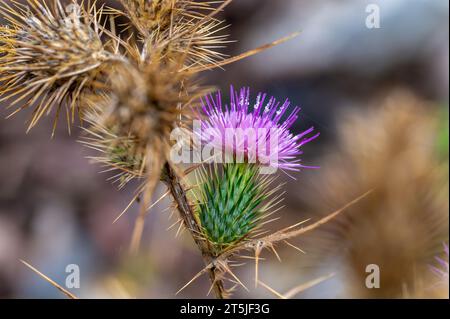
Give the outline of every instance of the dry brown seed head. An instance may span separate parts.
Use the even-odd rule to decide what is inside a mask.
[[[111,78],[112,92],[105,102],[100,103],[95,99],[91,106],[97,110],[89,114],[88,121],[92,126],[84,143],[104,153],[97,161],[119,170],[126,176],[125,181],[144,176],[149,169],[144,158],[160,158],[161,162],[167,161],[171,144],[170,135],[176,127],[187,128],[191,114],[191,109],[195,106],[198,96],[205,93],[194,84],[188,72],[179,72],[179,66],[176,62],[162,61],[155,53],[153,62],[138,68],[128,67],[124,68],[118,67],[115,73]]]
[[[28,128],[32,128],[42,116],[47,114],[56,106],[56,118],[63,106],[67,107],[67,120],[73,123],[76,112],[81,113],[79,102],[86,91],[95,91],[101,89],[105,75],[105,64],[112,56],[102,42],[97,21],[98,17],[93,8],[86,9],[74,2],[64,7],[59,0],[48,6],[45,2],[41,4],[32,0],[27,0],[27,6],[11,5],[4,3],[0,4],[0,12],[10,24],[6,26],[2,26],[0,30],[0,79],[2,83],[2,89],[0,93],[2,100],[11,99],[11,106],[22,104],[14,113],[22,109],[35,105]]]
[[[123,5],[125,6],[130,15],[130,17],[135,25],[140,29],[145,30],[143,33],[152,31],[158,29],[165,29],[170,25],[172,17],[180,15],[186,9],[187,1],[173,0],[122,0]]]
[[[122,14],[129,18],[133,27],[137,29],[139,36],[139,40],[143,45],[143,54],[144,60],[149,59],[154,49],[164,53],[166,59],[180,58],[183,54],[182,59],[186,66],[210,64],[222,60],[226,56],[218,51],[230,41],[226,41],[229,36],[220,32],[227,27],[221,20],[208,15],[216,9],[212,2],[199,2],[184,0],[121,0],[127,12]],[[214,3],[223,3],[219,1]]]

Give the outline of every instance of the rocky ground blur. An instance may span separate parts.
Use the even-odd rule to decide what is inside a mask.
[[[250,86],[254,93],[261,90],[281,98],[287,97],[302,108],[302,116],[295,129],[300,130],[313,125],[321,132],[321,137],[305,147],[304,163],[320,164],[323,169],[300,172],[293,181],[281,173],[280,181],[287,182],[285,208],[277,214],[282,218],[268,227],[275,229],[309,217],[316,218],[337,208],[346,201],[367,191],[364,176],[371,176],[373,167],[357,161],[358,174],[331,174],[330,170],[352,171],[346,162],[353,144],[347,145],[341,134],[353,123],[348,114],[357,114],[358,122],[353,136],[375,147],[363,150],[364,142],[353,143],[367,158],[374,149],[380,151],[378,139],[390,140],[388,136],[363,128],[372,126],[380,131],[392,117],[381,105],[397,92],[404,92],[414,100],[411,104],[421,104],[420,112],[436,124],[427,129],[424,143],[440,149],[433,155],[434,147],[408,149],[410,159],[416,158],[422,150],[433,153],[426,164],[403,166],[395,152],[381,151],[385,157],[377,163],[376,170],[384,180],[397,178],[393,171],[404,170],[402,175],[438,167],[445,181],[430,186],[423,210],[431,209],[446,221],[447,226],[433,242],[448,241],[448,196],[436,196],[448,187],[448,147],[449,54],[448,2],[439,0],[351,0],[345,1],[323,0],[317,1],[295,0],[236,0],[223,15],[231,25],[228,32],[239,42],[232,44],[226,53],[234,55],[299,30],[302,34],[293,40],[253,57],[205,74],[205,82],[227,91],[230,84]],[[21,264],[18,259],[25,259],[58,282],[65,283],[67,264],[78,264],[81,272],[81,287],[72,292],[84,298],[112,297],[117,298],[203,298],[210,287],[207,278],[202,278],[179,294],[174,293],[201,269],[202,262],[189,237],[184,234],[175,239],[176,228],[168,229],[176,219],[170,219],[169,201],[163,201],[154,207],[148,216],[140,255],[132,258],[127,252],[137,207],[133,207],[118,223],[111,223],[133,197],[134,184],[121,191],[106,181],[108,174],[99,174],[101,167],[90,164],[85,157],[93,154],[76,142],[81,130],[75,130],[69,137],[62,121],[54,139],[50,139],[51,121],[45,121],[29,133],[25,133],[26,111],[6,121],[7,107],[4,102],[0,111],[0,298],[63,298],[60,293]],[[320,255],[324,242],[329,250],[334,250],[333,241],[300,239],[295,243],[306,249],[306,255],[288,247],[279,248],[282,264],[269,253],[260,270],[261,280],[279,291],[286,291],[293,286],[335,271],[335,277],[297,296],[301,298],[316,298],[357,297],[362,295],[348,288],[350,280],[355,280],[342,265],[357,235],[352,231],[352,236],[342,237],[337,254]],[[410,196],[397,187],[389,196],[380,195],[376,206],[367,204],[363,210],[375,215],[387,205],[399,215],[404,211],[409,221],[423,216],[411,213],[412,207],[401,206]],[[379,4],[381,16],[381,29],[368,29],[365,24],[366,6],[371,3]],[[238,288],[235,297],[273,297],[266,289],[260,287],[249,292]],[[254,269],[250,262],[236,272],[251,288]],[[411,124],[402,134],[405,145],[413,144],[415,125]],[[346,195],[337,200],[333,187]],[[155,198],[165,190],[160,185]],[[420,183],[419,177],[406,183]],[[410,224],[394,224],[393,229]],[[397,248],[400,255],[405,244]],[[348,187],[348,193],[339,187]]]

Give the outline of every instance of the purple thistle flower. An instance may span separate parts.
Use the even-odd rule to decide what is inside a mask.
[[[243,160],[249,163],[255,163],[285,170],[297,171],[303,168],[318,168],[316,167],[303,165],[298,157],[302,154],[301,147],[319,136],[319,132],[313,135],[314,128],[312,127],[296,135],[290,132],[291,127],[297,119],[300,111],[300,107],[295,107],[291,112],[287,112],[291,102],[286,99],[283,105],[273,97],[267,98],[267,94],[259,93],[253,106],[250,106],[250,88],[241,88],[239,92],[230,87],[230,104],[223,105],[220,91],[215,94],[207,95],[202,101],[202,109],[207,118],[202,121],[201,127],[202,131],[201,140],[228,156],[232,155],[233,161]],[[286,119],[282,117],[286,114]]]
[[[439,266],[431,266],[432,271],[440,277],[443,281],[448,283],[449,277],[449,259],[448,261],[449,255],[449,249],[448,244],[443,243],[444,248],[444,252],[447,260],[445,260],[439,257],[435,257],[436,261],[437,261]]]

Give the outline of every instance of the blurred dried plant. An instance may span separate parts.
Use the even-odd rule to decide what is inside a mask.
[[[322,194],[325,203],[332,205],[344,202],[363,189],[370,188],[373,192],[369,199],[317,232],[317,236],[312,237],[310,251],[317,251],[317,263],[327,263],[331,259],[343,259],[346,292],[349,296],[365,298],[388,298],[445,296],[445,294],[434,294],[431,284],[433,275],[429,269],[434,257],[448,238],[448,158],[444,161],[439,157],[437,148],[438,124],[441,120],[435,107],[419,99],[407,91],[395,91],[380,104],[367,111],[352,110],[341,117],[341,126],[339,130],[339,143],[324,160],[321,178],[316,179],[316,194]],[[377,264],[380,269],[380,289],[368,289],[365,285],[368,264]]]

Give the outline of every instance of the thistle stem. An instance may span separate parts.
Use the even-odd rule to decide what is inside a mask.
[[[179,177],[168,162],[164,166],[162,176],[162,181],[166,184],[176,203],[179,212],[185,226],[189,232],[201,253],[205,264],[209,266],[214,259],[214,256],[208,244],[200,237],[201,229],[187,198],[185,189],[183,187]],[[213,286],[212,289],[214,292],[217,299],[224,299],[226,294],[222,279],[220,279],[220,273],[218,269],[212,266],[209,270],[209,276]]]

